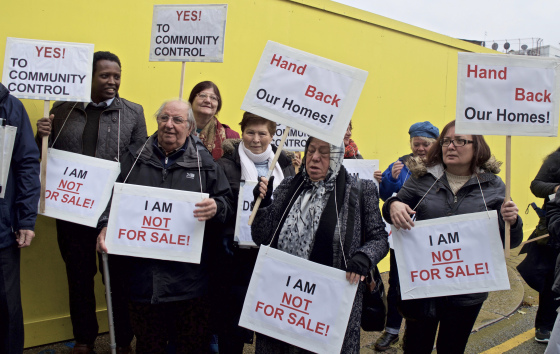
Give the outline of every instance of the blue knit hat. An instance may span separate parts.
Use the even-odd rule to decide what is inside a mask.
[[[419,122],[414,124],[410,127],[409,132],[410,138],[417,137],[424,137],[436,139],[439,137],[439,129],[433,125],[428,121],[423,122]]]

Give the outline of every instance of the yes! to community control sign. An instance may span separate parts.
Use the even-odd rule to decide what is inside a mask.
[[[529,136],[558,136],[558,120],[560,112],[560,60],[555,58],[541,58],[511,55],[467,53],[458,53],[457,101],[456,110],[456,132],[462,134]]]
[[[335,145],[340,145],[359,98],[368,73],[362,70],[289,47],[269,41],[264,50],[242,105],[241,109],[248,111]]]
[[[14,38],[7,37],[3,71],[2,82],[15,97],[26,99],[32,99],[89,102],[91,95],[92,68],[94,45],[88,44],[48,41]]]
[[[154,5],[151,37],[150,54],[149,61],[209,62],[223,62],[224,46],[227,12],[227,4],[198,4],[196,5]]]

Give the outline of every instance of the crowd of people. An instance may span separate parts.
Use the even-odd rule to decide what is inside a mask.
[[[418,221],[496,209],[503,243],[507,224],[511,231],[511,247],[521,244],[523,224],[514,201],[505,200],[505,185],[497,174],[501,169],[483,136],[456,133],[454,120],[440,130],[430,122],[414,122],[409,131],[411,153],[398,158],[383,171],[375,171],[371,179],[360,180],[347,173],[343,159],[364,159],[352,137],[351,121],[341,144],[335,145],[309,136],[302,154],[281,152],[276,164],[272,165],[277,148],[272,144],[276,123],[246,111],[240,122],[241,136],[217,117],[224,101],[216,84],[206,80],[195,85],[186,101],[180,98],[163,102],[156,113],[157,131],[149,136],[142,106],[118,96],[122,68],[118,56],[108,52],[94,53],[91,103],[55,102],[48,117],[38,119],[35,139],[24,106],[0,84],[0,117],[6,117],[6,125],[18,127],[5,195],[0,201],[0,353],[21,353],[23,349],[23,320],[19,274],[20,249],[29,246],[33,238],[40,186],[38,177],[41,139],[48,137],[49,147],[121,163],[121,172],[116,181],[152,187],[207,193],[209,197],[197,203],[191,217],[206,223],[200,264],[134,257],[109,255],[116,349],[118,353],[132,353],[131,341],[136,337],[136,353],[208,353],[212,337],[217,338],[220,353],[242,353],[246,343],[253,343],[254,333],[238,325],[260,244],[268,245],[286,253],[346,272],[347,282],[358,285],[342,346],[342,353],[358,353],[364,279],[390,251],[386,223],[408,231]],[[403,350],[407,353],[430,353],[435,343],[440,353],[464,353],[470,332],[488,293],[476,293],[402,301],[395,254],[391,248],[387,317],[385,329],[374,346],[382,352],[398,341],[404,316]],[[92,353],[99,328],[96,316],[94,278],[100,253],[110,253],[105,242],[111,207],[110,202],[95,228],[56,219],[58,246],[67,271],[70,315],[75,342],[72,353]],[[535,324],[537,341],[549,341],[559,304],[553,289],[560,288],[560,275],[555,272],[560,232],[560,197],[552,198],[560,185],[559,150],[549,155],[530,188],[537,197],[546,198],[542,222],[551,236],[526,250],[534,261],[548,262],[544,268],[531,274],[540,294],[540,306]],[[251,229],[256,247],[242,248],[234,240],[237,206],[240,188],[247,181],[258,182],[253,192],[261,201]],[[301,353],[306,352],[274,338],[256,333],[256,353]]]

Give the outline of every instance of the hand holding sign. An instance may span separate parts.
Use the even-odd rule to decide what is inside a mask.
[[[390,206],[390,215],[394,226],[399,229],[411,230],[411,227],[414,227],[414,222],[410,215],[417,213],[411,209],[408,205],[399,201],[393,201]]]
[[[45,136],[49,136],[51,133],[52,127],[52,123],[54,118],[54,114],[52,114],[47,118],[45,117],[38,120],[37,123],[37,133],[40,138],[42,138]]]
[[[398,160],[393,164],[392,171],[391,170],[393,179],[398,179],[399,176],[402,169],[404,165],[400,160]]]
[[[513,201],[509,200],[511,201],[504,201],[501,208],[501,214],[504,221],[513,224],[517,221],[518,213],[518,209],[516,205]]]
[[[211,219],[215,215],[217,210],[217,206],[215,200],[211,198],[206,198],[200,202],[195,204],[196,208],[193,213],[194,217],[198,219],[198,221],[205,221]]]
[[[99,235],[98,235],[96,247],[97,252],[102,253],[108,253],[108,250],[106,246],[105,239],[106,239],[107,227],[104,227],[101,231]]]

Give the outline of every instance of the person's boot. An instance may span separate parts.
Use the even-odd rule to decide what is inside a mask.
[[[535,339],[537,342],[544,343],[548,343],[551,335],[551,331],[539,328],[535,330]]]
[[[84,344],[86,343],[80,343],[76,342],[71,352],[71,354],[90,354],[94,353],[93,348],[94,350],[94,345]]]
[[[378,339],[375,344],[375,349],[378,351],[384,351],[390,348],[391,345],[399,341],[399,335],[397,334],[392,334],[385,331],[384,331],[380,337]]]

